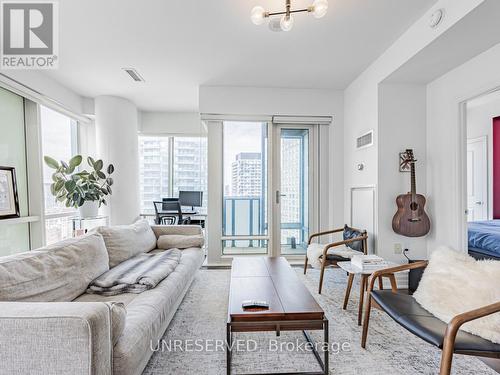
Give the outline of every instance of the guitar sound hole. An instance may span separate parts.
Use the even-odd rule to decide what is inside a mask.
[[[411,204],[410,202],[410,208],[412,211],[416,211],[418,208],[418,204],[416,202],[412,202]]]

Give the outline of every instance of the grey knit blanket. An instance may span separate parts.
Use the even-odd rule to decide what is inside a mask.
[[[178,249],[173,249],[153,254],[146,253],[138,255],[119,264],[92,281],[86,292],[92,294],[97,294],[107,296],[111,296],[124,293],[140,293],[153,288],[175,270],[181,258],[181,251]]]

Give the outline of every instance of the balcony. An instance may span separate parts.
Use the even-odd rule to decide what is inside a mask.
[[[268,235],[269,229],[268,225],[266,201],[262,197],[248,196],[226,196],[223,200],[223,255],[260,254],[268,254]],[[303,222],[298,221],[282,223],[280,232],[282,253],[290,255],[299,254],[304,254],[307,246],[308,227]]]

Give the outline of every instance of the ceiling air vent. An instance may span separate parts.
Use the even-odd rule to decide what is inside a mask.
[[[373,130],[370,130],[370,131],[362,135],[356,139],[356,149],[360,149],[369,147],[373,145]]]
[[[136,82],[145,82],[144,78],[138,73],[136,69],[132,68],[123,68],[124,71]]]

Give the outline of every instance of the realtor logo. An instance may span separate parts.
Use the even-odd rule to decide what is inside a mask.
[[[1,56],[0,67],[4,69],[56,69],[58,65],[58,1],[45,1],[34,0],[30,1],[0,1],[1,37]]]

